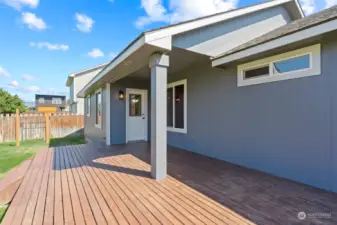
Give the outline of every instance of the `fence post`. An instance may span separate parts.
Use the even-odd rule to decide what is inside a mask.
[[[49,125],[50,125],[49,119],[49,115],[46,111],[45,116],[45,122],[46,120],[45,129],[45,141],[48,145],[49,143],[49,133],[50,135],[49,129],[50,129]]]
[[[20,113],[18,107],[16,110],[15,126],[16,142],[16,146],[20,146]]]

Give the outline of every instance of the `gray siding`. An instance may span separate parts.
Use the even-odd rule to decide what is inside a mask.
[[[119,100],[118,96],[120,89],[126,94],[126,88],[143,89],[148,90],[148,103],[150,102],[150,81],[146,80],[138,80],[130,79],[126,78],[115,83],[111,85],[111,101],[110,110],[111,116],[110,120],[111,124],[111,144],[122,144],[126,143],[126,99],[122,100]],[[150,104],[148,104],[148,113],[149,113],[148,118],[149,123],[148,126],[148,140],[150,140],[150,117],[151,119],[150,112]]]
[[[337,124],[336,114],[337,110],[337,77],[335,73],[337,53],[337,41],[326,41],[322,46],[322,75],[318,76],[243,87],[237,87],[237,72],[235,67],[224,70],[213,68],[207,65],[197,67],[169,76],[169,82],[175,81],[187,78],[188,108],[187,134],[168,132],[168,141],[170,145],[237,164],[301,182],[321,188],[337,192],[337,140],[336,136]]]
[[[281,6],[273,8],[253,13],[248,15],[210,26],[198,29],[178,35],[173,38],[173,46],[183,48],[203,54],[212,56],[216,56],[247,42],[257,37],[267,33],[292,21],[287,11]]]
[[[106,103],[105,105],[106,97],[106,89],[102,89],[102,94],[103,98],[102,103],[102,129],[95,127],[96,119],[96,96],[94,92],[90,97],[91,101],[91,108],[90,115],[88,118],[87,113],[85,108],[85,116],[84,114],[85,121],[85,125],[84,130],[85,136],[86,136],[91,139],[101,139],[105,138],[105,125],[104,125],[106,120],[105,118],[106,114],[105,111]]]

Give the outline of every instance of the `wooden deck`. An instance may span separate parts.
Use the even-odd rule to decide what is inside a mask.
[[[150,165],[148,164],[150,157],[149,147],[147,143],[138,143],[121,146],[107,147],[92,144],[63,147],[41,151],[34,159],[4,218],[3,225],[14,224],[42,224],[133,224],[256,224],[337,224],[337,195],[279,178],[185,151],[169,148],[168,155],[168,166],[169,176],[159,183],[150,178]],[[331,213],[331,217],[326,219],[318,218],[308,218],[302,221],[297,216],[300,211],[311,213]]]

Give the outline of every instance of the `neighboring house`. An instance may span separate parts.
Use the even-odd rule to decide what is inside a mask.
[[[84,70],[70,74],[67,79],[66,86],[69,87],[70,94],[69,95],[69,112],[72,113],[80,115],[84,115],[84,99],[82,98],[78,98],[77,95],[79,92],[81,90],[108,64],[102,64],[97,66]]]
[[[41,112],[60,112],[65,110],[66,106],[66,96],[54,95],[50,95],[36,94],[35,97],[35,105],[36,111]]]
[[[165,178],[167,165],[166,154],[167,144],[176,147],[250,168],[255,169],[331,191],[337,192],[337,77],[336,73],[337,45],[337,6],[304,18],[301,8],[297,0],[275,0],[239,9],[213,15],[153,30],[143,33],[124,50],[78,93],[78,97],[85,97],[87,102],[86,108],[85,133],[89,139],[105,139],[107,145],[128,143],[134,141],[151,141],[151,155],[152,175],[157,179]]]

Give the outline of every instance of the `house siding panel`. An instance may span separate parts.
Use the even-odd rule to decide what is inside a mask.
[[[246,16],[233,19],[232,20],[220,23],[194,30],[178,35],[173,38],[173,46],[186,49],[203,54],[212,56],[216,56],[233,48],[249,41],[257,37],[267,33],[292,21],[285,7],[279,6],[273,8],[253,13]]]
[[[104,139],[105,137],[105,125],[106,118],[105,120],[106,115],[105,111],[106,103],[105,105],[106,94],[106,90],[104,87],[102,90],[102,127],[98,129],[95,125],[96,121],[96,97],[95,93],[91,94],[90,98],[91,104],[90,115],[88,118],[87,113],[85,108],[85,117],[84,115],[85,121],[85,125],[84,130],[85,136],[92,140],[100,139]]]
[[[332,178],[337,177],[337,140],[336,136],[337,124],[337,103],[336,99],[337,81],[334,70],[335,66],[334,60],[337,56],[337,42],[326,40],[322,45],[322,75],[318,76],[243,87],[237,87],[237,73],[236,68],[230,68],[223,70],[204,65],[189,69],[169,76],[169,83],[187,78],[188,93],[187,118],[187,134],[168,132],[168,141],[170,145],[269,173],[332,191],[337,191],[337,180]]]

